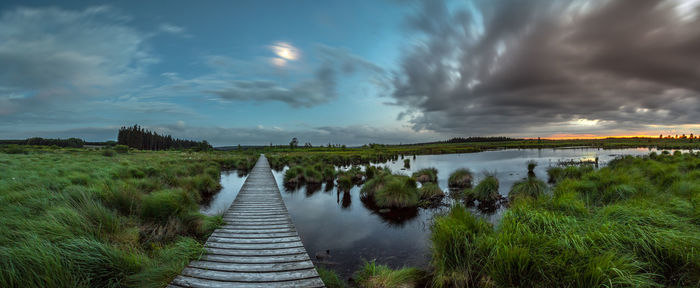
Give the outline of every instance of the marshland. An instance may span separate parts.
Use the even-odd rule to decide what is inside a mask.
[[[443,287],[486,286],[598,286],[612,283],[621,286],[691,286],[699,283],[700,215],[700,155],[691,149],[627,148],[604,149],[595,147],[515,148],[492,146],[480,152],[449,154],[401,154],[412,147],[372,148],[305,149],[265,148],[225,151],[148,151],[119,146],[102,148],[70,148],[5,145],[0,154],[0,179],[2,203],[1,281],[2,287],[26,286],[163,287],[190,261],[201,256],[207,235],[222,224],[221,214],[232,202],[260,152],[268,157],[285,203],[305,246],[328,287],[394,287],[398,285]]]

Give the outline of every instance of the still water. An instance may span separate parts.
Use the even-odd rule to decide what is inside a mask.
[[[386,264],[395,268],[406,266],[424,267],[428,265],[430,250],[429,236],[431,222],[434,215],[444,212],[448,208],[408,209],[400,211],[378,211],[362,201],[359,196],[360,187],[356,186],[348,193],[339,192],[335,187],[322,186],[312,190],[303,187],[295,190],[286,190],[282,184],[284,171],[277,172],[273,171],[285,203],[304,245],[311,257],[329,250],[331,257],[324,261],[327,266],[335,270],[343,276],[348,277],[366,260],[376,259],[377,263]],[[571,149],[519,149],[488,151],[476,153],[435,155],[423,155],[409,158],[412,162],[409,169],[404,168],[403,160],[372,164],[378,166],[389,166],[393,172],[409,175],[419,169],[433,167],[438,169],[438,185],[446,191],[449,174],[460,168],[468,168],[474,173],[476,185],[485,172],[495,173],[500,182],[499,192],[506,197],[514,182],[527,176],[526,162],[533,160],[538,163],[534,173],[542,180],[547,180],[546,169],[562,161],[593,160],[597,157],[601,167],[620,155],[645,155],[656,150],[644,148],[640,149],[618,149],[606,150],[590,148]],[[235,173],[221,173],[222,191],[214,197],[210,205],[201,210],[206,214],[217,214],[228,209],[246,178]],[[474,213],[495,224],[504,212],[504,208],[485,214],[472,207]]]

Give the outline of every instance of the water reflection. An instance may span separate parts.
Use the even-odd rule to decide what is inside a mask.
[[[376,259],[380,263],[396,267],[409,266],[426,267],[429,259],[429,229],[433,216],[448,210],[447,206],[393,210],[383,210],[375,206],[374,202],[360,197],[360,186],[354,186],[348,191],[341,191],[332,185],[324,184],[312,187],[283,187],[283,179],[285,169],[273,172],[282,193],[286,205],[304,245],[311,256],[330,250],[330,259],[323,259],[343,276],[348,278],[366,260]],[[561,161],[597,159],[602,167],[619,155],[645,155],[655,150],[643,149],[628,149],[602,150],[590,149],[529,149],[490,151],[466,154],[428,155],[405,158],[411,159],[410,168],[404,169],[403,161],[372,164],[376,166],[389,166],[394,172],[409,175],[423,168],[434,167],[438,169],[438,186],[450,195],[447,184],[448,175],[459,168],[469,168],[474,174],[476,183],[483,178],[483,171],[495,171],[500,184],[499,193],[506,197],[514,182],[529,176],[537,177],[546,181],[546,169]],[[232,194],[224,198],[231,200],[219,206],[228,208],[245,178],[230,179],[222,175],[223,194]],[[481,212],[475,207],[470,207],[474,213],[497,225],[505,209],[497,209],[488,213]],[[527,163],[530,159],[538,162],[531,175],[528,175]],[[449,197],[445,197],[446,204],[452,202]]]
[[[244,172],[228,171],[221,172],[221,178],[220,182],[222,186],[222,190],[211,198],[208,204],[204,205],[200,208],[200,212],[206,215],[212,215],[223,214],[229,207],[234,200],[248,175]]]

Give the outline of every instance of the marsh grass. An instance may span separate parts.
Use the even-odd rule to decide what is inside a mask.
[[[377,265],[375,259],[371,261],[366,261],[362,268],[355,273],[354,280],[358,287],[367,288],[382,288],[405,287],[419,287],[419,284],[425,279],[425,273],[419,269],[413,268],[404,268],[395,270],[385,265]]]
[[[385,178],[385,182],[374,194],[374,198],[376,203],[379,207],[394,208],[412,207],[417,206],[420,199],[415,179],[407,176],[397,175],[392,175],[391,177]]]
[[[437,177],[438,171],[435,167],[432,167],[428,168],[424,168],[417,171],[412,174],[412,177],[416,179],[418,182],[425,183],[437,183]]]
[[[536,198],[544,196],[548,189],[547,184],[540,180],[535,177],[529,177],[525,179],[517,182],[512,186],[511,190],[508,195],[509,199],[512,201],[519,198],[524,198],[528,197],[532,198]]]
[[[462,169],[458,169],[451,174],[448,179],[448,186],[451,188],[458,188],[462,189],[467,188],[472,188],[472,183],[473,177],[471,171],[467,169],[463,168]]]
[[[210,193],[216,188],[221,167],[217,160],[234,161],[253,156],[221,153],[186,153],[174,151],[116,153],[110,157],[103,157],[103,150],[75,149],[58,149],[25,147],[27,154],[14,154],[0,153],[0,263],[0,287],[163,287],[191,260],[200,256],[203,250],[201,244],[211,232],[222,223],[221,217],[203,216],[197,210],[204,193]]]
[[[700,165],[700,155],[688,153],[680,155],[663,154],[649,157],[625,157],[611,162],[608,167],[597,170],[579,167],[572,168],[559,179],[550,196],[531,197],[529,192],[516,193],[517,201],[513,201],[495,230],[460,206],[454,206],[448,214],[437,218],[431,229],[433,284],[439,287],[632,287],[694,287],[700,283],[700,224],[698,220],[699,179],[696,172]]]
[[[433,183],[424,183],[420,189],[419,187],[420,198],[423,199],[429,200],[434,199],[439,199],[445,196],[445,194],[442,190],[437,184]]]
[[[497,201],[501,199],[501,195],[498,193],[500,184],[498,180],[494,174],[486,174],[484,179],[483,179],[472,189],[467,191],[471,193],[465,196],[470,199],[478,200],[480,206],[490,206],[495,205]]]
[[[328,288],[344,288],[348,287],[347,283],[334,271],[323,266],[316,266],[316,269],[320,277],[324,284]]]

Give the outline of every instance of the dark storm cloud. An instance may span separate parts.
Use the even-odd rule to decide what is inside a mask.
[[[694,7],[695,11],[679,9],[680,1],[490,1],[476,1],[473,9],[457,9],[439,1],[424,1],[407,22],[409,29],[421,35],[403,56],[400,71],[395,75],[393,97],[397,104],[408,107],[410,120],[416,130],[426,129],[442,132],[458,132],[474,134],[600,132],[612,129],[648,130],[649,124],[667,125],[700,124],[700,8]]]
[[[338,77],[348,76],[361,73],[368,76],[372,83],[377,84],[386,82],[386,72],[380,67],[348,52],[343,49],[319,45],[317,49],[320,62],[313,72],[310,78],[288,86],[281,85],[277,82],[265,80],[244,80],[230,81],[226,87],[204,91],[207,93],[216,95],[225,100],[246,101],[277,101],[285,103],[293,107],[310,107],[325,103],[338,97],[336,90]]]

